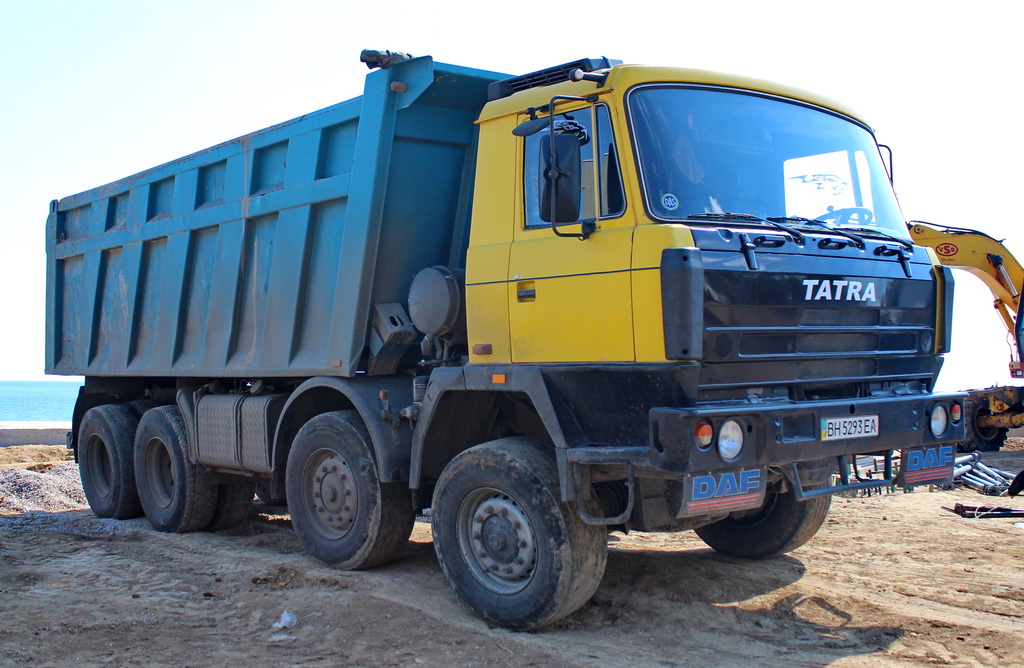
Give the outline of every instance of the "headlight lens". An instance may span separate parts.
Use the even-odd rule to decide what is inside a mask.
[[[932,409],[930,420],[930,429],[933,436],[937,438],[943,435],[948,426],[949,416],[947,409],[943,404],[935,404]]]
[[[718,444],[718,452],[723,459],[728,461],[734,459],[739,456],[743,446],[744,432],[743,428],[737,420],[729,419],[722,424],[719,431]]]

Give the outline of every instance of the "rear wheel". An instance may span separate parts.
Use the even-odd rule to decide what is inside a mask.
[[[123,405],[132,413],[137,423],[147,411],[159,405],[155,401],[148,399],[138,399]]]
[[[432,519],[434,546],[445,575],[461,600],[483,618],[513,629],[535,629],[570,614],[588,601],[601,582],[607,559],[607,531],[602,527],[587,525],[569,505],[560,500],[557,468],[550,446],[525,438],[508,438],[482,444],[460,454],[448,464],[438,481],[433,498]]]
[[[129,409],[121,405],[110,404],[92,408],[84,415],[79,429],[78,454],[79,466],[83,489],[91,509],[98,517],[124,519],[139,516],[142,512],[137,490],[134,466],[134,439],[138,422]]]
[[[795,495],[790,489],[784,492],[768,492],[761,508],[738,517],[730,517],[695,530],[698,536],[715,551],[732,556],[749,559],[764,559],[796,549],[812,538],[824,522],[831,504],[831,496],[816,497],[798,502]]]
[[[242,523],[246,518],[252,506],[256,489],[256,482],[252,480],[243,480],[236,482],[216,484],[216,499],[212,518],[205,529],[209,531],[217,531],[232,528]]]
[[[270,479],[260,479],[256,484],[256,488],[255,492],[257,497],[265,504],[269,506],[287,506],[287,500],[284,496],[276,497]]]
[[[958,444],[958,449],[965,452],[978,451],[998,451],[1002,446],[1007,436],[1008,430],[1004,428],[991,427],[985,428],[977,426],[976,421],[979,417],[991,415],[988,403],[984,398],[976,397],[969,397],[964,403],[964,412],[966,421],[965,428],[965,439]]]
[[[314,417],[301,428],[294,441],[288,460],[286,479],[288,507],[296,533],[307,550],[318,559],[344,569],[367,569],[390,560],[408,541],[415,519],[407,484],[401,483],[382,483],[379,479],[369,435],[359,416],[353,411],[338,411]]]
[[[135,465],[140,501],[152,525],[161,532],[182,533],[203,529],[210,524],[215,509],[217,486],[200,482],[196,468],[189,459],[185,428],[179,409],[171,406],[163,406],[147,411],[140,421],[135,441]]]

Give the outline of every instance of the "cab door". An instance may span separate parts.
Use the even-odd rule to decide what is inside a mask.
[[[555,132],[572,134],[579,139],[582,175],[579,197],[580,220],[595,220],[598,229],[586,239],[557,236],[541,215],[542,179],[541,168],[542,139],[550,133],[547,129],[525,138],[522,156],[522,193],[523,211],[513,237],[508,274],[509,310],[512,362],[532,363],[634,361],[634,351],[630,272],[634,221],[627,215],[619,161],[607,106],[598,103],[558,114]],[[559,232],[578,235],[582,228],[580,222],[558,225]]]

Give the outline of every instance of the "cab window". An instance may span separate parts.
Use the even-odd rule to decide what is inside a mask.
[[[555,122],[555,132],[559,134],[571,134],[579,140],[582,163],[582,186],[579,193],[581,220],[618,217],[625,211],[625,199],[618,156],[607,106],[598,105],[590,109],[584,109],[557,115]],[[542,190],[540,179],[540,154],[541,138],[547,134],[547,129],[525,138],[524,186],[526,219],[525,224],[527,228],[551,227],[549,223],[542,220],[539,211],[539,198]]]

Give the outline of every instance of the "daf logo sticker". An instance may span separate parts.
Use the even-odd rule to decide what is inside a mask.
[[[865,282],[849,280],[807,279],[802,282],[806,289],[804,297],[806,301],[843,301],[876,302],[876,284],[872,281]]]

